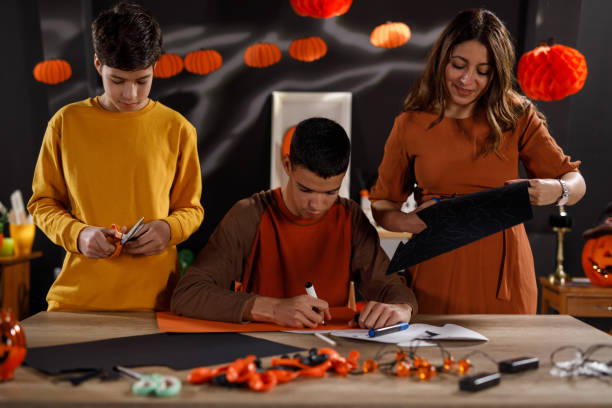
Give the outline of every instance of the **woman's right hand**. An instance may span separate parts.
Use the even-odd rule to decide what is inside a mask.
[[[79,251],[88,258],[107,258],[115,252],[115,245],[108,242],[106,238],[115,236],[115,231],[111,229],[101,227],[89,226],[82,229],[79,234],[77,243]]]
[[[411,232],[415,233],[419,233],[427,228],[427,224],[419,217],[417,213],[422,210],[435,204],[439,202],[439,200],[431,199],[424,202],[411,212],[406,215],[412,215],[415,219],[412,220],[412,223],[417,230]]]
[[[372,210],[375,220],[385,229],[389,231],[400,232],[409,232],[415,234],[419,233],[427,228],[426,223],[416,214],[421,210],[437,203],[433,198],[424,202],[410,213],[405,213],[398,209],[395,203],[385,200],[378,200],[372,203]]]

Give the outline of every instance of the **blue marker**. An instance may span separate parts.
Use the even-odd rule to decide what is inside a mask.
[[[371,337],[375,337],[392,333],[404,330],[408,328],[409,327],[409,323],[399,323],[397,324],[377,329],[370,329],[368,333],[370,338]]]

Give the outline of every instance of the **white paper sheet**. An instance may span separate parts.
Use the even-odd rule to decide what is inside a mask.
[[[458,325],[448,323],[441,327],[427,324],[416,323],[411,325],[408,329],[402,331],[375,337],[369,337],[368,330],[337,330],[330,333],[333,336],[385,343],[396,344],[400,346],[420,346],[435,345],[427,340],[466,340],[487,341],[488,338],[477,332]]]

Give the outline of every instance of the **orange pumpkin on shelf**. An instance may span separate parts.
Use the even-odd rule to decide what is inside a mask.
[[[281,60],[281,52],[278,46],[272,43],[257,43],[248,47],[244,54],[244,60],[246,64],[251,67],[264,68],[275,64]]]
[[[67,61],[59,59],[55,59],[53,60],[47,60],[37,63],[33,71],[33,75],[37,81],[53,85],[66,81],[71,77],[72,73],[71,66]]]
[[[581,90],[587,78],[587,65],[584,57],[578,50],[559,44],[550,46],[542,45],[526,53],[520,58],[517,71],[518,81],[525,95],[532,99],[548,101],[562,99]]]
[[[387,22],[376,27],[371,33],[370,38],[370,42],[375,46],[383,48],[395,48],[403,45],[410,39],[411,35],[410,29],[406,24],[399,22]]]
[[[585,274],[594,285],[601,286],[612,286],[612,234],[607,234],[594,238],[588,239],[583,249],[582,256],[582,265]]]
[[[346,13],[349,9],[352,3],[352,0],[291,0],[291,4],[294,10],[298,15],[317,18],[326,18],[338,16]]]
[[[26,341],[24,332],[21,326],[10,311],[4,310],[0,310],[0,334],[1,338],[0,347],[0,381],[12,379],[15,369],[20,366],[24,359],[26,354]]]
[[[189,72],[200,75],[206,75],[220,68],[223,62],[222,56],[215,50],[210,49],[206,50],[200,50],[191,52],[187,54],[184,61],[185,65],[185,69]]]
[[[178,74],[183,71],[184,66],[183,59],[179,55],[171,53],[167,53],[162,55],[161,55],[155,66],[153,74],[155,78],[169,78],[174,76]]]
[[[321,37],[314,36],[295,40],[290,44],[289,53],[291,57],[299,61],[310,62],[320,59],[327,53],[327,45]]]

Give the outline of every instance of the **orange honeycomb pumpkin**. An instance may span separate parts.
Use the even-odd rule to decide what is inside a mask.
[[[410,29],[406,24],[399,22],[387,22],[376,27],[371,33],[370,38],[370,42],[375,46],[383,48],[395,48],[403,45],[410,39],[411,35]]]
[[[585,274],[594,285],[601,286],[612,286],[612,234],[607,234],[596,238],[592,238],[587,241],[583,249],[582,256],[582,265]]]
[[[562,99],[581,90],[587,77],[587,65],[584,57],[578,50],[559,44],[550,46],[542,45],[525,54],[520,58],[517,71],[518,81],[525,95],[532,99],[548,101]]]
[[[178,74],[183,71],[184,66],[183,59],[179,55],[170,53],[165,54],[161,55],[155,66],[153,74],[155,78],[169,78]]]
[[[220,68],[223,62],[222,56],[215,50],[210,49],[206,50],[200,50],[191,52],[187,54],[184,61],[185,65],[185,68],[188,72],[200,75],[206,75]]]
[[[268,67],[275,64],[281,60],[281,52],[278,46],[272,43],[257,43],[248,47],[244,54],[244,60],[246,64],[251,67],[262,68]]]
[[[289,53],[294,59],[306,62],[311,62],[321,58],[327,53],[327,45],[321,37],[314,36],[295,40],[290,44]]]
[[[317,18],[326,18],[338,16],[346,13],[349,9],[352,3],[352,0],[291,0],[291,4],[294,10],[298,15]]]
[[[71,66],[67,61],[59,59],[55,59],[53,60],[47,60],[37,63],[33,71],[33,75],[37,81],[53,85],[66,81],[71,77],[72,73]]]

